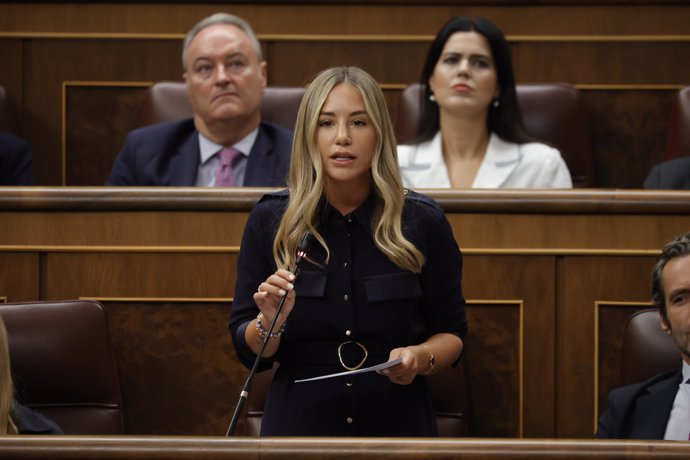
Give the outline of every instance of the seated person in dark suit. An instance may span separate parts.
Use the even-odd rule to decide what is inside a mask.
[[[261,121],[260,112],[264,88],[267,80],[267,63],[263,60],[259,42],[249,24],[241,18],[226,13],[217,13],[202,20],[189,31],[184,42],[182,60],[185,71],[183,75],[194,114],[193,119],[158,124],[135,130],[129,134],[112,170],[107,185],[157,186],[284,186],[287,174],[293,133],[286,129]]]
[[[62,430],[55,422],[40,414],[14,401],[12,404],[11,417],[17,431],[12,433],[8,432],[7,434],[26,434],[30,435],[47,434],[63,434]]]
[[[644,188],[649,189],[665,189],[690,190],[690,157],[681,157],[664,162],[654,166],[648,175],[644,183]]]
[[[28,143],[22,139],[5,133],[0,133],[0,186],[13,185],[36,185],[32,173],[32,156],[31,149]]]
[[[607,409],[600,419],[597,434],[597,438],[689,440],[690,434],[690,233],[686,233],[666,245],[658,259],[653,271],[652,286],[652,301],[660,310],[660,325],[663,331],[674,339],[682,358],[682,369],[662,373],[644,382],[627,386],[613,390],[609,395]]]
[[[13,434],[62,434],[62,430],[51,420],[40,414],[18,403],[14,398],[13,392],[14,388],[11,375],[11,370],[9,348],[7,333],[2,317],[0,317],[0,435]]]

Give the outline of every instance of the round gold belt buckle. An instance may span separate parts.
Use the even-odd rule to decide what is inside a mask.
[[[368,356],[368,351],[365,346],[360,343],[356,341],[347,341],[340,344],[338,348],[338,355],[341,365],[347,370],[351,371],[356,370],[362,367]],[[364,356],[360,362],[356,366],[352,367],[346,365],[343,360],[341,351],[344,346],[349,344],[353,344],[360,347],[364,353]]]

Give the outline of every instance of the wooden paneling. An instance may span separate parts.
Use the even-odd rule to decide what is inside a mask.
[[[262,40],[269,67],[269,85],[302,85],[317,72],[330,65],[356,64],[371,72],[382,84],[400,86],[417,80],[429,41],[443,23],[456,14],[488,16],[504,31],[512,45],[518,82],[569,82],[583,87],[592,126],[599,188],[637,188],[663,152],[669,104],[676,88],[690,83],[690,60],[677,57],[690,55],[689,5],[685,2],[619,1],[593,2],[477,2],[473,3],[389,1],[376,3],[348,2],[309,3],[289,1],[233,4],[232,12],[249,19]],[[31,142],[34,152],[34,168],[38,184],[62,185],[63,144],[67,161],[67,185],[100,184],[111,168],[113,156],[119,151],[124,131],[137,124],[139,96],[126,86],[134,82],[181,79],[180,52],[182,36],[195,21],[218,10],[218,5],[188,2],[164,3],[57,2],[53,3],[1,2],[0,7],[0,53],[3,57],[0,79],[18,105],[19,132]],[[63,107],[61,89],[66,82],[84,85],[93,82],[123,86],[86,92],[72,91]],[[388,90],[387,95],[394,116],[398,90]]]
[[[285,459],[318,460],[335,459],[416,460],[422,458],[430,460],[453,459],[475,460],[562,459],[596,459],[608,460],[686,458],[690,453],[690,445],[680,442],[607,440],[513,440],[498,439],[478,440],[378,438],[277,438],[159,437],[110,436],[106,437],[50,436],[3,436],[0,440],[0,454],[2,458],[42,460],[55,458],[117,460],[134,460],[154,458],[161,460],[236,460]]]
[[[637,311],[652,307],[650,303],[638,302],[597,302],[595,308],[596,323],[598,327],[595,330],[595,382],[595,408],[594,412],[598,417],[602,414],[606,407],[608,392],[619,386],[619,373],[621,358],[619,351],[622,347],[624,329],[630,317]]]
[[[650,256],[635,257],[565,257],[561,263],[562,268],[559,272],[559,288],[562,293],[562,300],[559,304],[557,320],[559,335],[556,364],[557,373],[557,436],[589,437],[595,432],[594,422],[599,415],[589,411],[591,418],[571,415],[583,412],[588,407],[594,408],[595,386],[601,386],[600,391],[608,391],[612,382],[612,368],[603,374],[605,381],[595,382],[596,367],[594,357],[597,352],[599,361],[610,366],[618,357],[620,342],[600,341],[598,350],[595,334],[595,315],[600,313],[597,309],[597,302],[612,304],[627,302],[643,302],[648,300],[650,295],[650,274],[655,258]],[[618,330],[621,335],[625,320],[620,316],[606,315],[611,312],[605,308],[601,320],[604,332]]]
[[[120,144],[122,130],[137,125],[139,109],[134,107],[127,85],[136,82],[181,78],[180,45],[177,41],[137,40],[117,40],[31,40],[25,79],[25,115],[31,119],[31,130],[26,136],[31,143],[34,151],[34,171],[38,184],[62,184],[62,127],[65,110],[62,99],[64,82],[83,85],[101,81],[105,87],[114,82],[122,82],[123,94],[114,100],[112,94],[102,94],[88,105],[83,117],[73,105],[82,100],[77,99],[67,106],[70,121],[78,122],[64,126],[72,137],[92,134],[88,141],[95,144],[88,147],[91,151],[104,145]],[[99,165],[111,157],[112,153],[106,158],[96,157],[80,168],[86,168],[87,176],[76,178],[76,184],[94,184],[93,178],[90,182],[88,172],[99,170]],[[101,110],[92,118],[83,118],[94,114],[89,111],[91,104],[101,104]],[[81,156],[89,159],[88,152],[68,152],[70,158]],[[98,133],[107,133],[105,139],[98,137]],[[78,98],[78,94],[71,93],[70,98]],[[121,145],[116,145],[114,152],[118,152]],[[90,133],[97,125],[96,133]],[[105,165],[109,173],[111,165]],[[118,125],[110,126],[114,120]]]
[[[577,84],[645,85],[687,84],[690,73],[690,62],[680,62],[677,57],[690,53],[690,41],[687,35],[674,40],[662,41],[655,41],[653,35],[627,40],[624,36],[617,41],[611,41],[605,37],[584,37],[585,41],[570,41],[567,37],[555,38],[544,37],[542,41],[517,41],[513,47],[514,66],[517,80],[521,82],[562,81]],[[655,65],[645,66],[639,64],[650,58],[654,55]]]
[[[661,162],[664,157],[667,128],[676,91],[635,90],[619,91],[582,91],[584,102],[590,118],[590,129],[592,133],[595,167],[597,174],[597,182],[612,188],[640,188],[653,165]],[[690,76],[690,70],[685,74]]]
[[[570,215],[563,213],[554,215],[514,214],[503,212],[492,214],[474,214],[454,213],[448,216],[461,248],[481,251],[481,248],[534,250],[538,253],[540,249],[571,250],[575,251],[625,249],[635,248],[656,250],[660,247],[658,241],[665,241],[676,235],[686,231],[690,228],[690,221],[673,216],[657,216],[658,222],[650,227],[648,217],[638,215]],[[636,231],[646,227],[650,233]]]
[[[4,298],[8,302],[18,302],[32,300],[39,298],[39,255],[33,252],[0,252],[0,299]]]
[[[181,79],[179,41],[162,39],[39,39],[27,40],[27,69],[21,118],[25,127],[24,132],[34,149],[34,170],[39,184],[63,184],[63,154],[65,161],[66,185],[99,185],[107,177],[127,132],[139,124],[139,112],[146,81]],[[598,186],[608,188],[640,188],[649,168],[663,157],[668,116],[676,88],[683,84],[683,75],[690,75],[690,68],[660,69],[656,67],[653,73],[627,72],[618,77],[616,69],[639,67],[639,42],[609,44],[594,41],[585,43],[557,43],[521,42],[516,45],[515,65],[518,82],[564,81],[583,85],[581,90],[590,119]],[[333,41],[327,38],[322,41],[269,40],[265,45],[269,68],[269,84],[279,86],[297,86],[305,84],[319,71],[328,66],[344,64],[358,65],[368,70],[384,85],[391,115],[395,118],[399,91],[407,84],[416,81],[427,45],[425,41]],[[673,62],[674,56],[690,54],[689,43],[652,43],[646,53],[657,56],[659,60]],[[610,60],[599,55],[602,46],[625,58]],[[63,63],[47,75],[41,71],[55,62]],[[602,61],[608,65],[589,64]],[[395,55],[398,59],[381,59]],[[573,46],[578,52],[567,52]],[[133,62],[146,64],[132,66]]]
[[[482,337],[473,339],[479,342],[475,351],[468,342],[468,369],[471,376],[473,409],[475,413],[484,414],[477,422],[494,424],[504,416],[507,420],[497,426],[479,426],[481,434],[493,436],[502,435],[551,436],[553,432],[553,401],[555,396],[554,367],[555,334],[550,328],[554,321],[555,311],[555,266],[553,257],[528,256],[524,257],[466,255],[464,259],[463,288],[466,298],[472,301],[492,302],[498,299],[520,308],[513,308],[502,317],[497,317],[489,311],[477,319],[478,330],[474,331],[472,326],[470,334],[476,333]],[[499,398],[499,395],[518,398],[520,423],[517,432],[511,433],[504,424],[509,420],[514,401]],[[500,376],[513,384],[512,393],[500,392],[494,393],[486,383]],[[505,346],[512,346],[504,341],[509,338],[520,340],[517,348],[520,353],[517,362],[509,350],[499,350]],[[513,376],[521,373],[524,365],[524,375],[518,383],[504,375],[509,368]],[[473,374],[473,365],[479,358],[482,369]],[[540,407],[536,412],[529,408]]]
[[[132,249],[145,249],[140,246],[190,245],[199,243],[198,236],[201,232],[208,239],[203,245],[218,246],[239,245],[246,215],[235,215],[230,219],[221,213],[198,213],[190,223],[190,217],[184,213],[138,212],[72,212],[58,213],[50,217],[50,225],[46,225],[46,215],[42,213],[26,213],[6,212],[0,220],[0,228],[3,244],[14,245],[42,246],[49,245],[89,247],[116,243],[120,249],[135,245]]]
[[[86,85],[76,83],[65,84],[63,105],[65,110],[64,151],[64,183],[72,185],[104,185],[109,176],[115,159],[124,142],[127,133],[138,126],[136,115],[141,108],[145,95],[146,85],[123,86],[111,86],[97,83]]]
[[[241,365],[234,354],[227,326],[230,313],[230,302],[125,302],[103,302],[107,311],[118,364],[122,379],[125,413],[125,432],[130,433],[223,436],[230,421],[235,402],[248,371]]]
[[[3,60],[3,65],[0,65],[0,85],[4,87],[10,102],[10,115],[15,117],[14,123],[10,120],[11,125],[9,131],[14,134],[23,134],[23,124],[21,124],[23,88],[23,82],[22,39],[9,39],[0,41],[0,55]]]
[[[609,460],[685,458],[690,454],[690,445],[680,442],[611,440],[513,440],[498,439],[478,440],[378,438],[277,438],[159,437],[110,436],[106,437],[50,436],[3,436],[0,440],[0,454],[2,458],[42,460],[55,458],[117,460],[132,460],[155,458],[159,460],[234,460],[287,459],[316,460],[335,459],[416,460],[422,458],[431,460],[452,459],[476,460],[561,459],[596,459]]]
[[[268,2],[261,4],[233,4],[231,12],[249,20],[257,33],[320,34],[433,34],[453,15],[471,15],[491,18],[507,34],[687,34],[687,3],[681,0],[663,2],[620,0],[613,6],[610,1],[600,0],[593,2],[565,2],[564,6],[553,2],[519,2],[519,7],[509,7],[478,1],[470,3],[442,2],[390,2],[386,5],[346,1],[338,5],[309,2]],[[0,30],[29,32],[156,33],[184,33],[196,21],[217,11],[228,10],[217,5],[188,2],[150,4],[146,3],[88,2],[53,4],[15,2],[0,3]]]
[[[469,425],[472,436],[591,437],[609,390],[616,386],[621,333],[627,316],[649,300],[650,269],[662,244],[690,228],[690,192],[535,191],[436,191],[431,194],[443,205],[464,255],[463,288],[468,302],[469,333],[466,348],[471,407]],[[234,357],[226,327],[236,275],[236,256],[249,209],[265,189],[211,190],[192,188],[6,188],[0,189],[0,294],[11,301],[84,297],[100,299],[108,309],[119,363],[122,369],[128,434],[220,434],[227,426],[233,405],[247,371]]]
[[[235,357],[227,327],[234,287],[236,256],[231,254],[129,253],[56,253],[48,255],[46,272],[47,296],[56,299],[87,297],[102,301],[107,311],[119,369],[121,373],[125,412],[126,433],[224,435],[232,413],[235,397],[239,393],[247,371]]]
[[[468,323],[472,326],[465,341],[464,356],[465,363],[468,369],[470,410],[469,423],[470,436],[520,437],[522,433],[522,414],[524,402],[521,391],[522,379],[521,358],[523,353],[522,340],[522,302],[497,302],[485,301],[479,302],[471,300],[467,310]],[[491,361],[486,360],[487,355],[492,357]]]
[[[159,298],[200,299],[198,300],[224,298],[229,300],[232,296],[236,274],[236,256],[228,254],[206,253],[197,254],[193,253],[62,253],[55,251],[47,257],[46,278],[47,296],[54,299],[85,297],[90,298],[149,298],[153,300]]]
[[[278,85],[298,86],[307,82],[320,71],[328,67],[344,65],[355,65],[367,70],[380,84],[405,84],[418,81],[424,57],[428,47],[428,42],[376,42],[372,41],[354,42],[273,42],[269,48],[269,78]],[[396,57],[396,59],[381,58],[385,56]]]

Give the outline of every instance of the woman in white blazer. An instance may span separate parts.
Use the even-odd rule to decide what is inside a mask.
[[[414,144],[398,146],[398,157],[405,187],[414,188],[572,188],[572,182],[568,169],[558,150],[536,141],[525,132],[518,106],[509,46],[501,31],[487,19],[458,17],[449,21],[439,32],[430,47],[423,70],[424,104],[417,138]]]

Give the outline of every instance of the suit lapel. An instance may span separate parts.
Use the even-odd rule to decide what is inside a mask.
[[[426,177],[425,182],[436,188],[451,188],[451,183],[447,167],[443,158],[443,154],[442,139],[440,130],[425,148],[419,152],[420,160],[429,165],[428,169],[422,172]]]
[[[174,186],[195,186],[200,160],[200,155],[199,136],[198,131],[193,130],[187,138],[179,147],[176,155],[171,159],[169,169],[170,173],[169,178],[169,185]]]
[[[665,432],[668,420],[682,375],[680,371],[669,378],[668,378],[648,387],[646,394],[641,396],[637,399],[636,408],[630,435],[631,439],[663,439]]]
[[[520,163],[522,155],[518,144],[508,143],[502,140],[496,134],[491,134],[485,157],[478,171],[472,186],[472,188],[501,188],[511,174]]]
[[[417,145],[410,148],[409,155],[400,164],[403,173],[412,188],[450,188],[451,186],[447,168],[442,155],[442,144],[440,130],[432,139]]]
[[[270,163],[270,155],[273,149],[273,143],[269,136],[266,135],[264,125],[260,124],[258,133],[248,159],[247,164],[244,181],[244,186],[256,186],[260,183],[265,183],[270,182],[266,176],[268,174],[273,174],[273,169]]]

